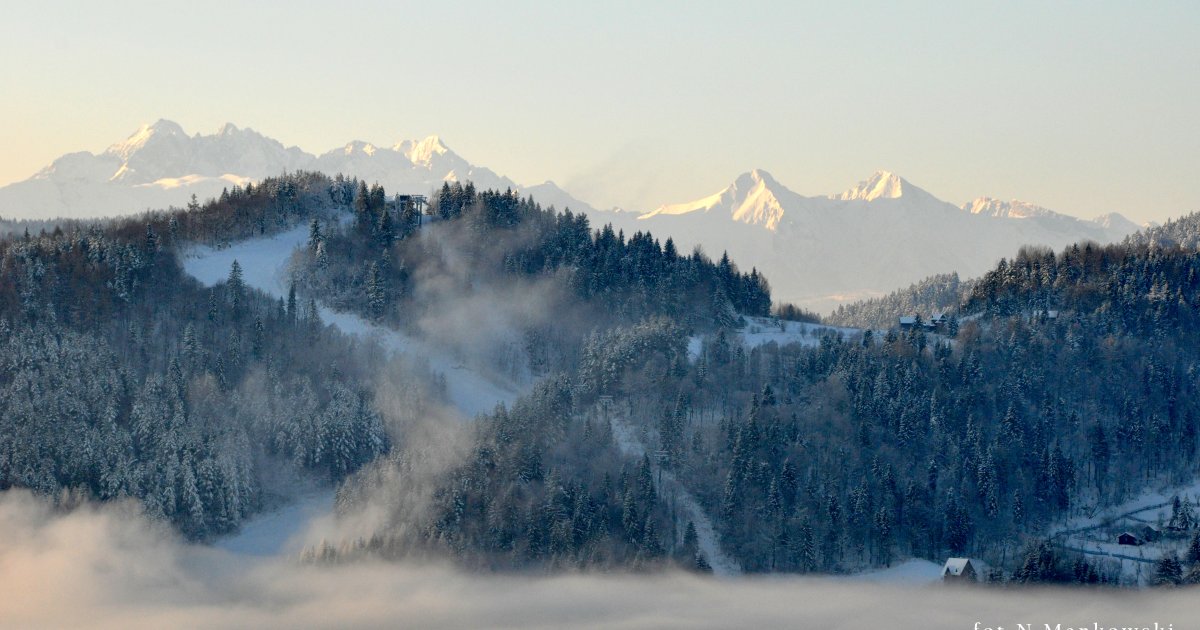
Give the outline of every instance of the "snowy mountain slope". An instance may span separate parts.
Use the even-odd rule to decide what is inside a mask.
[[[40,219],[58,217],[89,218],[130,214],[145,210],[185,205],[194,193],[201,200],[218,196],[223,189],[299,169],[339,173],[382,184],[391,193],[427,194],[446,181],[472,181],[480,188],[512,189],[535,196],[541,203],[585,211],[592,209],[550,182],[526,188],[486,168],[474,166],[448,148],[438,136],[402,141],[390,148],[357,141],[315,156],[257,133],[228,123],[214,133],[189,135],[175,122],[163,120],[139,128],[135,133],[98,154],[79,152],[62,156],[27,180],[0,187],[0,216],[9,219]]]
[[[839,195],[806,197],[791,191],[763,170],[753,170],[738,177],[733,183],[715,194],[690,202],[667,205],[633,218],[623,214],[602,212],[592,215],[595,223],[611,221],[628,232],[649,230],[660,238],[672,237],[683,252],[700,245],[713,258],[725,251],[743,268],[756,267],[767,274],[775,299],[797,303],[810,309],[829,310],[843,302],[879,295],[923,277],[954,271],[968,277],[985,272],[1001,257],[1012,256],[1022,244],[1059,247],[1085,239],[1107,242],[1118,241],[1138,228],[1119,214],[1088,222],[1023,202],[1004,202],[983,198],[961,207],[943,201],[891,172],[880,171]]]

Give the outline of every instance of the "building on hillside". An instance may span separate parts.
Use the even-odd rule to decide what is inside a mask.
[[[1143,545],[1145,541],[1137,535],[1127,531],[1128,532],[1122,532],[1117,538],[1118,545],[1138,546]]]
[[[974,564],[970,558],[949,558],[944,565],[942,576],[944,582],[974,582],[978,580],[977,572]]]
[[[1059,310],[1039,309],[1034,309],[1031,314],[1031,319],[1038,321],[1053,321],[1057,320],[1059,316]]]
[[[1154,527],[1150,525],[1145,525],[1138,530],[1141,539],[1146,542],[1153,542],[1159,540],[1161,533]]]
[[[911,329],[917,325],[918,320],[918,316],[900,316],[898,322],[899,326],[901,330],[907,330]]]

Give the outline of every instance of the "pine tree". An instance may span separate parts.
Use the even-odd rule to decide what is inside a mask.
[[[685,530],[682,542],[682,550],[688,555],[694,555],[698,550],[698,536],[697,531],[693,522],[689,520]]]
[[[1185,560],[1189,566],[1196,566],[1200,565],[1200,530],[1193,535],[1185,556]]]
[[[230,309],[232,317],[235,321],[240,318],[245,291],[242,269],[238,261],[234,259],[231,266],[226,285],[229,295]]]
[[[296,289],[295,281],[292,281],[289,285],[287,300],[286,312],[289,323],[295,324],[298,320],[298,313]]]
[[[372,262],[369,269],[366,289],[369,308],[371,317],[376,320],[381,319],[385,314],[388,301],[388,296],[386,284],[386,280],[380,270],[378,263]]]
[[[314,217],[310,223],[308,246],[309,250],[315,254],[318,248],[323,243],[323,237],[321,231],[320,223],[318,218]]]
[[[1168,553],[1163,556],[1156,565],[1153,580],[1153,584],[1161,586],[1173,586],[1180,585],[1183,581],[1183,574],[1182,567],[1177,557],[1172,553]]]
[[[391,246],[395,238],[393,222],[390,212],[385,207],[382,211],[376,231],[378,247],[387,248]]]

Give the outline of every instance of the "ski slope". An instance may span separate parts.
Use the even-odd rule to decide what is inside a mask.
[[[321,320],[337,327],[344,333],[376,340],[384,348],[426,362],[432,371],[444,374],[449,402],[465,421],[494,410],[497,404],[511,405],[521,393],[521,389],[510,383],[490,378],[481,370],[472,369],[445,349],[432,346],[424,341],[391,329],[373,324],[353,314],[337,312],[318,304]],[[209,287],[226,279],[235,259],[242,266],[244,284],[275,297],[286,296],[288,283],[287,270],[292,253],[307,242],[308,226],[302,226],[272,236],[245,240],[224,248],[197,246],[186,252],[183,258],[183,270]],[[270,556],[296,551],[292,547],[316,520],[332,513],[334,492],[330,487],[309,491],[287,504],[246,521],[237,534],[218,540],[216,546],[241,555]]]
[[[344,333],[374,339],[387,349],[427,362],[433,371],[445,375],[448,397],[452,405],[468,419],[492,411],[499,402],[510,406],[522,391],[517,385],[488,375],[478,368],[465,364],[447,349],[432,346],[424,341],[398,331],[371,323],[352,313],[339,312],[318,304],[321,321],[337,326]],[[243,280],[247,285],[276,297],[286,296],[288,286],[287,267],[292,253],[307,242],[308,226],[301,226],[272,236],[246,240],[225,248],[199,246],[186,253],[183,263],[185,271],[206,285],[211,286],[226,279],[233,261],[238,261],[243,270]]]

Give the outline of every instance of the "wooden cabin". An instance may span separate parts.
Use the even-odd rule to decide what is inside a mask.
[[[1130,532],[1123,532],[1117,536],[1117,541],[1119,545],[1138,546],[1142,545],[1145,541],[1138,536]]]
[[[942,576],[944,582],[974,582],[978,580],[977,572],[974,563],[968,558],[949,558],[944,566]]]

